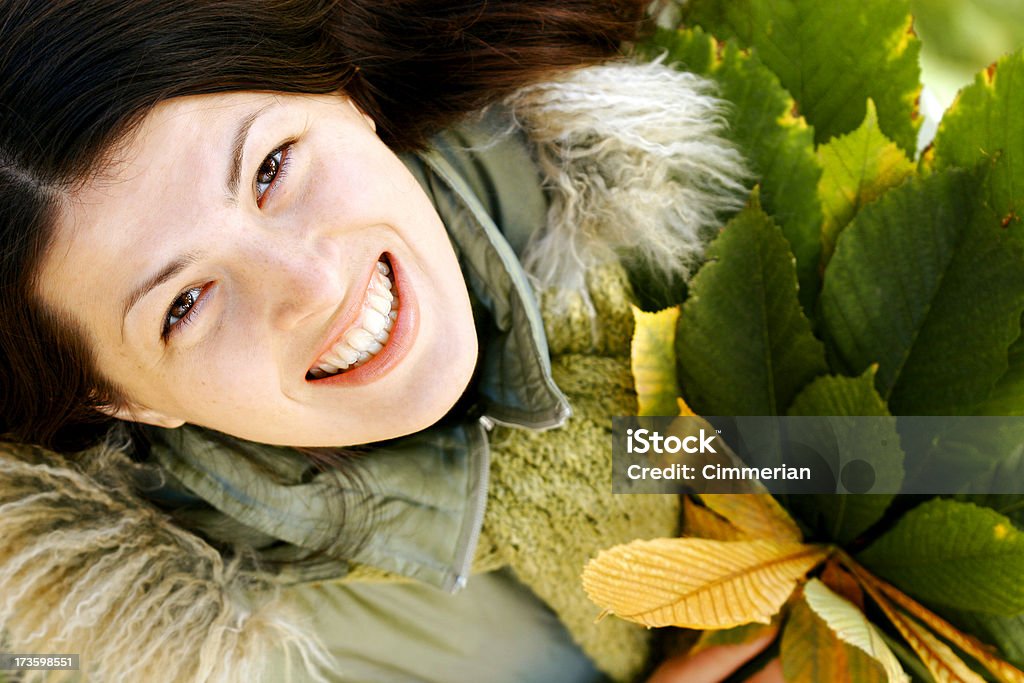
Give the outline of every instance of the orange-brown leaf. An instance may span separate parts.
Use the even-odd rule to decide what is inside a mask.
[[[863,592],[856,578],[840,566],[834,557],[826,565],[820,577],[821,581],[834,592],[848,600],[863,611],[864,607],[864,599]]]

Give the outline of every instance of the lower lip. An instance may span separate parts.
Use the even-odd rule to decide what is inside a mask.
[[[388,257],[399,304],[398,313],[387,342],[379,352],[365,363],[353,369],[328,377],[306,381],[318,385],[358,385],[369,384],[384,376],[401,361],[411,346],[418,324],[418,311],[412,291],[401,267],[389,252]]]

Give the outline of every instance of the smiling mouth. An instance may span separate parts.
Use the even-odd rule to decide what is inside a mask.
[[[393,272],[387,253],[379,258],[363,298],[359,315],[353,324],[344,331],[330,348],[320,356],[307,373],[306,380],[317,380],[345,373],[370,361],[386,347],[398,314],[399,302],[396,291]]]

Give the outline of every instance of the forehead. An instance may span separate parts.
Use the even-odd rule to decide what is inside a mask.
[[[277,95],[258,93],[233,93],[179,98],[163,102],[149,112],[136,129],[110,153],[100,169],[67,196],[60,206],[53,236],[40,268],[39,293],[45,303],[70,312],[80,309],[82,292],[124,292],[146,268],[152,268],[165,251],[187,241],[186,227],[198,225],[213,202],[227,202],[224,185],[234,135],[241,120],[277,100]]]
[[[108,153],[95,173],[71,193],[68,204],[69,213],[89,215],[99,206],[105,215],[120,208],[127,208],[133,212],[136,207],[120,206],[123,201],[152,189],[164,188],[180,180],[195,180],[196,171],[208,170],[211,162],[225,163],[224,155],[239,122],[249,115],[267,107],[278,99],[275,95],[254,93],[235,93],[177,98],[158,104],[124,140]]]

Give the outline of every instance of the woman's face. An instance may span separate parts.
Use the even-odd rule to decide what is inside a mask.
[[[418,183],[375,133],[373,123],[343,96],[304,96],[244,92],[173,99],[158,106],[102,175],[74,194],[59,219],[55,240],[42,265],[39,292],[45,304],[80,324],[94,352],[100,373],[122,390],[130,405],[111,412],[121,417],[164,426],[194,423],[255,441],[300,446],[344,446],[375,441],[419,431],[445,415],[467,386],[477,359],[477,342],[466,285],[440,218]]]

